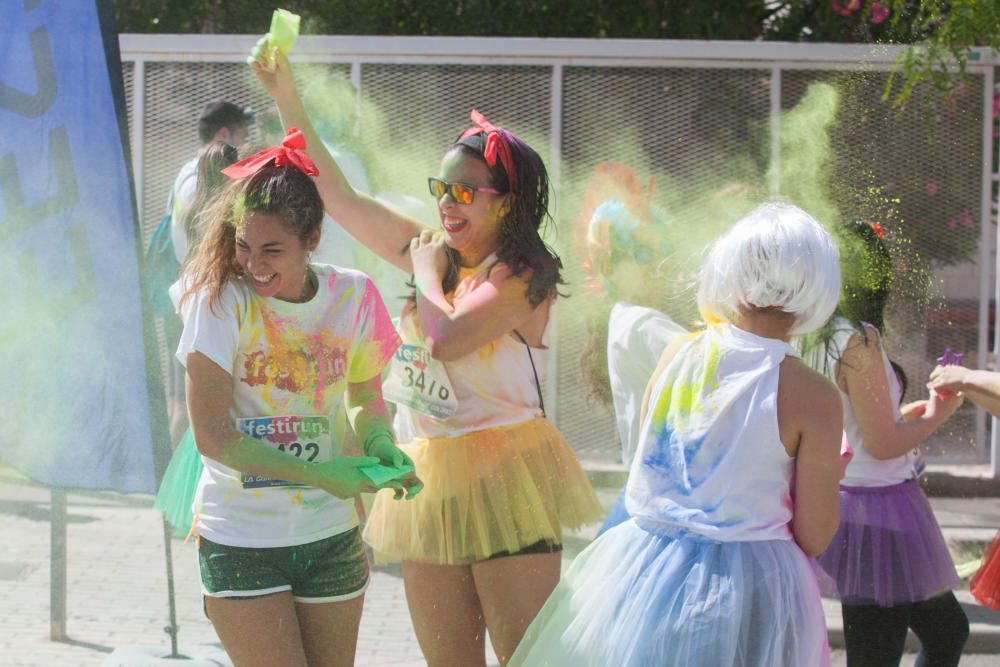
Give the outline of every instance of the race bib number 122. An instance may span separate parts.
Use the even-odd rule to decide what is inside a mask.
[[[246,435],[263,442],[279,450],[310,462],[321,462],[331,460],[334,454],[329,419],[324,416],[274,416],[274,417],[237,418],[237,428]],[[282,486],[300,486],[294,483],[243,472],[242,483],[244,488],[252,488]]]

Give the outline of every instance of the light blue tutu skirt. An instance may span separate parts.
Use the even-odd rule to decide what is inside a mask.
[[[609,530],[629,519],[630,517],[626,508],[625,503],[626,488],[624,486],[616,498],[616,501],[598,532],[596,537],[599,537]]]
[[[716,542],[700,538],[663,536],[643,529],[632,518],[605,533],[577,557],[528,630],[510,663],[511,667],[597,666],[756,667],[806,667],[830,665],[825,619],[815,579],[806,556],[792,541]]]

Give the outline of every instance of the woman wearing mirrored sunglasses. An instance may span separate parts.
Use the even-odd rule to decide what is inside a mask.
[[[600,506],[570,447],[544,415],[540,384],[545,362],[549,315],[561,281],[561,261],[541,240],[539,229],[548,217],[548,177],[541,157],[521,140],[472,111],[474,127],[463,133],[443,156],[438,175],[428,181],[438,209],[440,229],[432,229],[355,192],[322,149],[301,107],[288,61],[276,53],[269,66],[257,61],[252,67],[277,104],[284,124],[302,129],[319,168],[318,184],[327,212],[351,234],[384,259],[414,277],[415,292],[400,321],[403,343],[386,384],[386,397],[397,402],[396,430],[413,438],[403,449],[411,456],[426,489],[412,501],[396,507],[377,495],[364,536],[379,555],[401,560],[407,598],[418,640],[429,665],[485,665],[485,631],[504,665],[559,578],[563,527],[574,528],[600,517]]]

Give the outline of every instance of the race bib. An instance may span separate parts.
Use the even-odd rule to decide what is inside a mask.
[[[919,448],[915,448],[913,451],[914,455],[913,464],[913,470],[914,476],[917,480],[923,475],[926,469],[926,459]]]
[[[271,417],[239,418],[236,423],[237,427],[243,434],[265,443],[279,450],[310,462],[322,462],[331,460],[335,454],[329,419],[324,416],[275,416]],[[252,488],[286,486],[303,486],[299,484],[248,473],[242,473],[242,484],[244,488]]]
[[[446,419],[455,413],[457,401],[445,367],[440,361],[432,358],[426,348],[420,345],[404,344],[399,347],[391,360],[388,377],[383,383],[383,394],[385,399],[399,405],[403,405],[436,419]]]

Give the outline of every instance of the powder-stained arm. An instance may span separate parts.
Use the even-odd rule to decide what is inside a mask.
[[[412,264],[406,251],[409,240],[420,233],[426,226],[411,218],[400,214],[368,196],[353,189],[323,144],[307,116],[297,90],[291,66],[286,57],[275,49],[272,67],[261,61],[254,61],[251,67],[265,89],[275,101],[285,128],[297,127],[305,135],[307,146],[306,152],[315,162],[319,171],[316,182],[328,214],[348,232],[380,257],[409,274],[412,270]]]
[[[395,444],[389,416],[382,395],[381,376],[377,375],[365,382],[348,382],[346,401],[349,420],[358,438],[364,445],[364,455],[377,457],[382,464],[398,467],[406,465],[413,467],[413,461],[401,450]],[[395,488],[397,499],[402,497],[404,487],[408,498],[412,498],[423,486],[413,473],[409,476],[387,484]]]
[[[878,331],[870,326],[865,333],[854,334],[849,341],[837,365],[837,381],[848,397],[860,431],[863,445],[867,452],[877,459],[885,460],[903,455],[929,436],[951,416],[962,402],[961,396],[942,397],[932,393],[924,412],[910,421],[896,422]]]
[[[336,457],[329,462],[311,463],[271,447],[262,442],[244,435],[233,426],[230,414],[232,403],[232,376],[206,356],[198,352],[192,352],[187,357],[187,402],[190,421],[199,452],[204,455],[238,471],[270,477],[320,488],[337,497],[350,498],[361,492],[372,492],[378,489],[357,468],[380,463],[377,457]],[[394,486],[388,482],[385,487]]]
[[[426,231],[411,241],[410,247],[417,289],[417,317],[431,356],[446,361],[460,358],[507,334],[524,326],[535,317],[548,316],[549,300],[534,307],[528,299],[527,294],[531,271],[526,270],[517,276],[510,275],[510,269],[499,264],[487,280],[479,285],[456,306],[451,304],[443,293],[442,280],[445,264],[445,242],[441,232]]]

